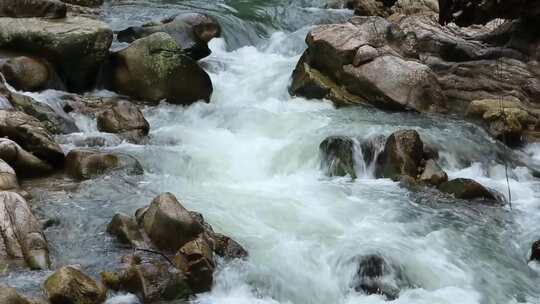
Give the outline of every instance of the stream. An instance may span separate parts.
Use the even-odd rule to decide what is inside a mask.
[[[540,303],[540,266],[527,264],[530,244],[540,236],[540,181],[534,178],[528,168],[512,162],[509,169],[512,206],[496,207],[466,204],[427,193],[414,193],[387,179],[374,179],[370,165],[357,158],[358,179],[325,176],[320,166],[319,144],[330,135],[343,135],[363,139],[404,129],[416,129],[425,142],[440,149],[441,165],[451,178],[464,177],[471,178],[508,196],[503,160],[506,158],[540,166],[540,145],[531,145],[515,151],[509,150],[475,125],[447,117],[409,113],[391,113],[357,107],[336,109],[329,101],[317,101],[291,97],[287,91],[291,74],[305,47],[304,38],[312,25],[346,20],[352,15],[350,11],[324,8],[323,0],[195,0],[112,0],[105,3],[102,17],[115,31],[182,12],[193,11],[209,13],[218,19],[224,30],[223,38],[211,41],[212,55],[200,62],[210,75],[215,88],[211,102],[182,107],[163,103],[155,107],[145,107],[143,111],[151,126],[148,144],[141,145],[129,144],[109,135],[106,150],[129,153],[139,159],[146,172],[141,176],[105,176],[83,182],[73,190],[63,187],[33,190],[31,203],[38,217],[56,219],[59,224],[46,230],[54,267],[76,263],[96,278],[100,271],[116,267],[122,255],[130,252],[104,231],[115,212],[133,213],[161,192],[173,192],[187,209],[202,213],[215,230],[230,236],[249,250],[249,260],[219,264],[212,291],[190,299],[196,304],[334,304],[387,303],[384,297],[356,292],[352,285],[361,255],[380,254],[397,267],[401,276],[388,279],[401,289],[400,297],[390,303],[439,304],[473,304]],[[0,280],[30,295],[38,293],[43,280],[53,272],[21,270],[2,276]],[[99,134],[95,121],[83,116],[74,116],[81,133],[58,136],[67,152],[77,140]],[[56,101],[64,92],[50,90],[30,95],[62,112]],[[107,304],[138,304],[134,295],[110,294]],[[98,90],[87,94],[108,96],[115,93]],[[122,44],[114,43],[113,48],[121,48]]]

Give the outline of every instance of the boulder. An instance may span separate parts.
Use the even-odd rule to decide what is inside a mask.
[[[211,51],[208,47],[208,43],[211,39],[216,38],[221,36],[221,27],[217,21],[212,17],[206,14],[198,13],[184,13],[164,20],[159,23],[152,22],[141,26],[131,27],[119,32],[117,36],[119,41],[131,43],[136,40],[150,35],[155,33],[162,32],[169,34],[185,52],[189,56],[195,60],[201,59],[210,55]]]
[[[144,239],[135,220],[135,219],[124,214],[118,213],[117,215],[116,213],[107,227],[107,232],[112,235],[116,236],[120,242],[124,243],[129,244],[135,247],[144,247]]]
[[[101,6],[104,2],[104,0],[62,0],[63,2],[74,5],[86,7],[94,7]]]
[[[44,103],[38,102],[29,96],[13,92],[11,92],[8,97],[13,107],[17,110],[25,113],[39,120],[50,133],[57,134],[67,134],[80,131],[72,118],[64,113],[60,114],[57,112],[50,106]]]
[[[43,175],[50,173],[53,169],[50,165],[37,157],[21,148],[18,144],[11,140],[4,138],[0,138],[0,158],[16,170],[17,175],[25,177]]]
[[[245,249],[237,242],[229,237],[215,232],[212,236],[214,243],[214,252],[219,256],[229,260],[234,259],[243,259],[248,257],[248,253],[246,249]]]
[[[46,59],[55,66],[56,70],[70,91],[82,91],[92,88],[96,80],[100,66],[109,55],[109,48],[112,42],[113,34],[111,29],[103,22],[89,18],[79,17],[68,17],[59,21],[31,18],[0,18],[0,48],[9,50],[22,51]]]
[[[373,294],[377,294],[385,296],[387,300],[395,300],[399,295],[399,288],[393,284],[392,279],[396,279],[400,275],[381,255],[368,255],[359,258],[359,264],[354,286],[355,290],[369,295]]]
[[[75,149],[70,151],[66,157],[65,164],[66,171],[71,177],[82,180],[92,178],[96,176],[116,171],[123,171],[131,175],[139,175],[144,173],[143,168],[137,159],[129,155],[121,153],[112,153],[100,152],[96,150],[86,149]]]
[[[47,130],[43,124],[35,118],[19,111],[12,111],[0,110],[0,137],[6,137],[14,141],[25,150],[30,152],[39,158],[48,162],[54,166],[62,167],[64,159],[64,154],[60,146],[55,142],[53,137]]]
[[[5,304],[33,304],[33,303],[24,297],[17,293],[15,289],[5,285],[0,285],[0,303]]]
[[[409,15],[421,13],[438,13],[439,9],[438,0],[348,0],[346,3],[346,7],[354,10],[356,15],[363,16],[376,16],[387,17],[394,13]]]
[[[110,288],[114,290],[120,290],[134,294],[145,303],[154,303],[160,301],[170,301],[180,299],[184,299],[193,294],[188,285],[187,280],[182,271],[173,267],[162,259],[150,258],[142,260],[137,257],[133,258],[129,258],[130,262],[123,265],[121,270],[113,273],[102,273],[102,278],[104,278],[104,283]]]
[[[188,242],[181,247],[174,259],[174,263],[176,268],[180,269],[187,274],[187,281],[192,291],[198,293],[210,291],[213,283],[213,275],[216,265],[214,260],[212,247],[204,236],[200,235],[199,237]]]
[[[426,161],[424,169],[419,179],[421,181],[427,183],[431,185],[436,186],[448,181],[448,176],[437,163],[437,162],[432,159]]]
[[[356,178],[355,162],[354,158],[355,150],[355,146],[354,142],[351,138],[340,136],[332,136],[327,138],[320,144],[319,149],[321,151],[322,159],[321,165],[328,176],[344,176],[348,175],[352,178]]]
[[[24,259],[28,267],[32,269],[49,269],[50,262],[47,242],[41,228],[40,224],[33,214],[24,198],[15,192],[0,191],[0,228],[2,232],[1,236],[4,246],[0,248],[6,251],[0,254],[15,259]]]
[[[106,298],[106,289],[99,283],[98,283],[78,269],[71,266],[64,266],[47,278],[44,284],[44,291],[51,304],[102,304]]]
[[[4,191],[15,190],[19,188],[19,186],[16,174],[14,169],[10,166],[3,160],[0,157],[0,191]]]
[[[531,250],[530,261],[535,261],[540,262],[540,239],[532,244]]]
[[[515,19],[519,18],[532,19],[540,17],[540,5],[537,1],[523,0],[440,0],[440,23],[445,24],[453,22],[461,26],[469,26],[475,24],[484,24],[494,19]]]
[[[480,199],[496,202],[497,200],[496,196],[483,186],[477,182],[473,180],[464,178],[457,178],[441,184],[439,187],[439,190],[445,193],[451,194],[455,197],[459,199],[469,200]]]
[[[134,41],[129,47],[112,54],[111,60],[113,88],[119,92],[137,99],[152,102],[158,102],[165,99],[168,103],[188,105],[200,100],[209,101],[213,89],[209,75],[198,65],[196,61],[189,57],[169,34],[161,32]]]
[[[110,108],[97,114],[97,122],[98,130],[105,132],[118,134],[130,141],[137,143],[141,141],[144,136],[148,135],[150,127],[148,122],[143,115],[137,106],[127,101],[120,101]]]
[[[0,3],[0,17],[12,17],[16,18],[33,17],[40,17],[53,19],[60,18],[64,18],[66,15],[67,9],[65,4],[57,0],[2,0]]]
[[[401,130],[403,131],[398,131],[389,136],[386,142],[384,150],[379,156],[376,161],[375,176],[378,178],[390,178],[394,180],[399,180],[401,176],[405,175],[415,178],[417,177],[423,154],[423,143],[418,133],[413,130]]]
[[[203,230],[203,228],[180,203],[172,193],[164,193],[155,198],[150,205],[145,209],[137,212],[137,220],[157,248],[172,252],[177,252],[183,245],[197,237]]]
[[[37,58],[24,56],[20,56],[7,59],[2,63],[0,65],[0,71],[4,76],[7,82],[17,90],[26,91],[39,91],[47,88],[52,78],[52,71],[49,70],[49,65],[42,60]]]
[[[386,4],[390,4],[395,1],[371,0],[348,0],[346,3],[346,7],[354,10],[355,14],[361,16],[378,16],[385,17],[389,16],[390,12],[390,7]]]

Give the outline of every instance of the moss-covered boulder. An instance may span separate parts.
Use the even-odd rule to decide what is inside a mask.
[[[44,291],[51,304],[100,304],[104,302],[106,298],[106,289],[99,283],[94,280],[78,269],[71,266],[64,266],[48,277],[44,284]]]
[[[170,35],[160,32],[135,41],[128,47],[113,54],[111,58],[112,76],[112,85],[114,89],[121,93],[143,101],[156,102],[164,100],[170,103],[187,105],[200,100],[209,101],[213,88],[209,75],[193,59],[188,56]]]

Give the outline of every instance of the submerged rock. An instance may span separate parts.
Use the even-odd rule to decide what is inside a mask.
[[[7,59],[7,60],[0,64],[0,71],[4,76],[7,82],[15,88],[15,89],[25,91],[36,91],[43,90],[47,88],[52,78],[52,71],[49,70],[49,65],[41,59],[24,56],[20,56]]]
[[[199,235],[203,230],[203,228],[180,203],[172,193],[164,193],[155,198],[148,208],[137,213],[137,220],[141,225],[152,241],[159,249],[175,252],[179,250],[182,246]]]
[[[113,54],[111,59],[113,86],[115,90],[134,98],[155,103],[165,99],[168,103],[188,105],[200,100],[209,101],[213,88],[209,75],[191,58],[185,53],[170,35],[160,32],[135,41],[127,48]]]
[[[40,224],[34,216],[25,199],[17,193],[4,191],[0,191],[0,228],[2,232],[3,246],[0,246],[0,250],[5,250],[0,256],[5,256],[15,259],[24,259],[28,267],[32,269],[48,269],[50,265],[48,246]]]
[[[531,254],[529,260],[530,261],[535,261],[540,262],[540,239],[532,244],[531,250]]]
[[[363,292],[369,295],[373,294],[377,294],[385,296],[387,300],[395,300],[399,295],[399,289],[393,281],[398,280],[400,275],[381,255],[368,255],[360,258],[354,290]]]
[[[111,29],[103,22],[89,18],[79,17],[68,17],[61,20],[51,20],[32,18],[0,18],[0,48],[28,53],[46,59],[52,64],[70,91],[82,91],[92,88],[96,80],[98,71],[101,65],[109,55],[109,48],[112,42],[113,34]]]
[[[457,178],[441,184],[438,189],[441,191],[450,194],[459,199],[471,200],[476,199],[482,199],[490,201],[496,202],[497,200],[496,196],[483,186],[477,182],[473,180],[464,178]]]
[[[328,176],[344,176],[348,175],[353,179],[357,177],[355,168],[354,157],[355,149],[353,140],[347,137],[339,136],[332,136],[325,139],[319,146],[322,156],[322,166]]]
[[[124,171],[128,174],[135,175],[143,174],[144,170],[138,160],[132,156],[121,153],[112,153],[100,152],[96,150],[86,149],[75,149],[70,151],[66,157],[65,167],[66,171],[71,177],[82,180],[92,178],[96,176],[116,171]]]
[[[387,139],[383,153],[380,154],[376,161],[375,177],[380,178],[389,178],[395,180],[399,180],[402,175],[409,176],[416,179],[423,156],[423,143],[418,133],[413,130],[404,130],[395,132]]]
[[[124,214],[118,213],[117,215],[116,213],[107,227],[107,233],[116,236],[120,242],[130,244],[135,247],[143,247],[144,241],[143,235],[141,233],[135,219]]]
[[[0,3],[0,17],[13,17],[17,18],[32,17],[41,17],[53,19],[60,18],[64,18],[66,15],[67,9],[65,4],[57,0],[2,0]]]
[[[71,266],[64,266],[48,277],[44,284],[44,291],[51,304],[102,304],[106,298],[106,290],[102,285],[98,283],[78,269]]]
[[[0,110],[0,137],[7,137],[15,142],[25,150],[30,152],[39,158],[48,162],[54,166],[61,167],[64,161],[64,154],[62,149],[54,140],[53,136],[47,130],[43,124],[35,118],[24,113],[23,112]]]
[[[11,140],[4,138],[0,138],[0,158],[14,168],[18,175],[23,176],[37,176],[50,173],[53,169],[50,165],[28,152],[21,148],[18,144]]]
[[[199,13],[186,13],[177,15],[171,18],[166,19],[159,23],[152,22],[139,27],[130,27],[122,31],[118,32],[118,40],[122,42],[132,42],[136,40],[150,35],[155,33],[162,32],[169,34],[185,52],[189,56],[195,60],[201,59],[210,55],[211,51],[208,47],[208,43],[211,39],[216,38],[221,36],[221,27],[217,21],[212,17],[208,15]]]
[[[143,115],[137,106],[127,101],[122,100],[110,108],[97,114],[97,125],[99,130],[103,132],[114,133],[118,134],[124,138],[136,143],[140,142],[149,132],[150,126],[148,122]]]

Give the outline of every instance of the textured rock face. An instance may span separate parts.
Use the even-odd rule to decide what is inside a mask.
[[[354,155],[355,151],[354,146],[354,141],[350,138],[338,136],[327,137],[320,145],[319,148],[322,154],[322,166],[328,176],[344,176],[348,175],[352,178],[356,178],[356,173],[354,161]]]
[[[417,61],[406,59],[401,55],[409,50],[395,46],[405,43],[405,35],[394,25],[379,17],[354,17],[348,23],[318,26],[309,33],[306,39],[309,48],[303,55],[294,72],[290,91],[291,95],[299,95],[311,98],[327,98],[341,105],[366,103],[383,109],[394,110],[441,111],[445,108],[445,98],[435,76],[428,66]]]
[[[106,290],[102,285],[98,283],[78,269],[70,266],[64,266],[58,270],[47,279],[44,284],[44,290],[51,304],[100,304],[104,302],[106,298]]]
[[[445,24],[453,22],[461,26],[468,26],[474,24],[484,24],[494,19],[515,19],[519,18],[532,19],[540,17],[540,2],[532,0],[439,0],[440,4],[440,20],[441,24]]]
[[[201,59],[210,55],[211,51],[208,47],[208,43],[211,39],[216,38],[221,36],[221,27],[217,21],[209,15],[197,13],[188,13],[184,14],[180,14],[174,17],[166,19],[159,23],[151,23],[138,27],[131,27],[119,32],[118,37],[119,41],[131,43],[136,40],[150,35],[155,33],[162,32],[169,34],[185,52],[189,56],[195,60]]]
[[[8,58],[5,62],[0,64],[0,71],[4,76],[9,84],[18,90],[27,91],[37,91],[45,89],[51,80],[51,72],[47,63],[39,59],[25,56],[18,56],[20,57]]]
[[[393,133],[387,140],[384,151],[377,159],[375,175],[379,178],[390,178],[398,181],[401,176],[409,176],[413,178],[417,178],[423,155],[423,144],[418,133],[413,130],[406,130]]]
[[[6,256],[16,259],[24,259],[27,265],[32,269],[48,269],[50,264],[48,249],[48,245],[39,223],[32,213],[26,201],[19,194],[12,192],[0,191],[0,227],[2,231],[2,239],[4,246],[5,252],[0,252],[0,256]]]
[[[3,160],[0,157],[0,191],[13,190],[17,189],[19,186],[16,174],[14,169],[10,166]]]
[[[71,177],[82,180],[91,178],[96,176],[114,171],[124,171],[128,174],[138,175],[143,173],[142,167],[137,159],[129,155],[119,153],[115,154],[86,149],[76,149],[70,151],[66,157],[65,165],[66,171]]]
[[[33,117],[21,112],[0,110],[0,136],[9,138],[17,143],[25,150],[32,153],[39,158],[44,160],[55,166],[63,166],[64,154],[60,146],[54,141],[53,137],[39,121]]]
[[[32,17],[41,17],[54,19],[59,18],[64,18],[66,15],[67,9],[65,4],[57,0],[2,0],[0,3],[0,17],[13,17],[17,18]]]
[[[165,100],[171,103],[188,105],[200,100],[209,101],[213,89],[209,75],[191,58],[187,55],[170,35],[160,32],[135,41],[128,47],[112,55],[113,87],[119,92],[144,101],[155,102]]]
[[[4,138],[0,138],[0,158],[12,167],[13,167],[19,176],[34,176],[43,175],[51,172],[53,169],[49,164],[21,148],[18,144],[11,140]]]
[[[117,104],[97,115],[97,121],[98,129],[103,132],[114,133],[118,134],[127,139],[133,142],[140,142],[144,136],[148,135],[149,129],[150,128],[149,124],[138,107],[127,101],[119,101]]]
[[[104,62],[108,55],[113,36],[111,29],[104,22],[82,17],[69,17],[60,21],[32,18],[0,18],[0,48],[26,52],[46,59],[55,66],[57,71],[69,90],[80,91],[91,88],[95,82],[100,65]]]

